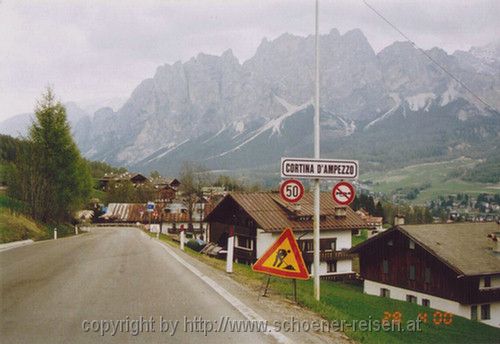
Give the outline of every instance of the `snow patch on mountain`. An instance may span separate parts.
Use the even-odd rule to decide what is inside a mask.
[[[165,152],[164,152],[153,158],[146,161],[148,162],[145,163],[149,163],[157,160],[163,157],[169,153],[177,149],[181,146],[191,140],[187,139],[178,144],[172,143],[161,149],[168,148]]]
[[[440,105],[443,106],[447,105],[458,97],[459,93],[456,89],[454,83],[450,83],[448,86],[447,90],[441,95],[441,100]]]
[[[410,109],[411,110],[415,112],[424,109],[424,111],[428,111],[429,107],[434,99],[436,99],[436,95],[433,93],[421,93],[410,97],[406,97],[405,100],[407,102]]]
[[[224,123],[224,125],[222,127],[217,133],[206,140],[202,142],[204,144],[209,142],[217,137],[223,132],[224,132],[227,127]]]
[[[280,116],[269,121],[264,125],[252,133],[252,136],[237,146],[227,151],[217,155],[216,157],[221,157],[226,155],[239,149],[247,144],[252,141],[263,133],[269,130],[273,130],[272,131],[271,135],[276,134],[280,135],[281,125],[286,119],[294,114],[307,108],[313,102],[309,101],[299,106],[293,105],[285,102],[288,106],[288,107],[283,104],[287,109],[289,111]],[[280,101],[280,97],[276,97],[277,100]]]
[[[372,126],[377,123],[385,119],[390,116],[398,109],[401,104],[401,100],[398,94],[394,93],[389,94],[395,103],[395,104],[392,108],[379,117],[369,123],[365,126],[363,130],[367,130]]]
[[[244,122],[240,121],[239,121],[235,123],[234,122],[234,127],[236,131],[236,132],[241,133],[244,131],[245,127],[245,126]]]

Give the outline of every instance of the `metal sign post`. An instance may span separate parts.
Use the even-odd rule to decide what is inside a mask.
[[[332,180],[333,179],[357,179],[359,174],[358,167],[358,161],[353,160],[325,159],[320,159],[320,108],[319,104],[320,100],[319,63],[319,2],[316,0],[315,13],[315,86],[314,119],[314,158],[295,158],[283,157],[281,160],[281,177],[287,179],[298,178],[313,179],[313,196],[314,204],[313,227],[313,266],[312,270],[314,283],[314,296],[316,300],[320,301],[320,179]],[[354,196],[354,188],[345,190],[345,185],[339,185],[339,188],[336,190],[340,200],[339,204],[349,204]],[[290,202],[299,202],[300,198],[298,196],[301,192],[294,192],[293,182],[299,190],[299,185],[293,181],[288,181],[290,188],[289,192],[290,196],[281,191],[282,198]],[[282,186],[288,186],[283,183]]]
[[[314,284],[314,297],[318,302],[320,299],[320,278],[319,274],[320,258],[320,181],[318,178],[314,180],[314,206],[313,229],[313,262]],[[315,38],[316,54],[315,83],[315,107],[314,122],[314,155],[315,159],[320,159],[320,114],[319,103],[320,97],[319,90],[320,92],[319,81],[319,20],[319,1],[316,0],[315,13]]]

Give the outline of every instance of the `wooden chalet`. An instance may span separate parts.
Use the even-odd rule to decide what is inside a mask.
[[[313,196],[308,192],[299,203],[293,205],[282,200],[279,194],[274,192],[238,193],[234,192],[227,195],[209,212],[204,221],[208,223],[208,241],[227,249],[227,240],[231,227],[234,227],[235,239],[235,260],[249,264],[254,263],[272,244],[285,228],[289,227],[293,230],[303,254],[304,259],[310,272],[313,260],[313,243],[312,239],[313,217]],[[351,247],[352,231],[367,227],[366,223],[350,208],[337,205],[332,198],[331,193],[321,193],[321,237],[320,241],[321,255],[320,273],[324,279],[337,279],[355,276],[352,270],[352,256],[348,251]]]
[[[371,238],[351,249],[351,252],[359,254],[361,275],[364,279],[364,293],[417,303],[467,318],[480,321],[493,326],[500,327],[500,250],[499,246],[500,227],[497,223],[482,224],[462,223],[457,224],[423,225],[399,225]]]
[[[110,173],[104,175],[99,181],[99,185],[102,190],[108,190],[110,183],[121,183],[129,181],[136,186],[144,184],[150,181],[149,179],[143,175],[139,173],[128,173],[118,174]]]

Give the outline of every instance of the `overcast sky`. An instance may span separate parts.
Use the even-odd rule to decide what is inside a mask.
[[[252,56],[263,37],[273,39],[286,32],[304,36],[314,32],[314,1],[277,1],[271,0],[233,1],[82,1],[40,1],[0,0],[0,120],[19,113],[32,111],[35,102],[47,84],[51,84],[62,101],[75,101],[85,103],[115,98],[127,98],[140,81],[153,75],[157,66],[181,60],[185,61],[201,52],[219,55],[230,47],[242,63]],[[424,0],[412,1],[390,0],[369,0],[367,1],[423,48],[438,46],[451,53],[457,49],[467,50],[472,46],[480,46],[496,40],[500,31],[500,0]],[[359,0],[320,0],[320,31],[326,33],[335,27],[342,33],[355,28],[361,28],[377,52],[402,37],[373,13]]]

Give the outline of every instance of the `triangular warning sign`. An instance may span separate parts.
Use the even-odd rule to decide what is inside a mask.
[[[251,268],[255,271],[285,278],[309,280],[309,274],[304,262],[302,255],[294,236],[290,228],[286,228],[275,242],[257,261]]]

